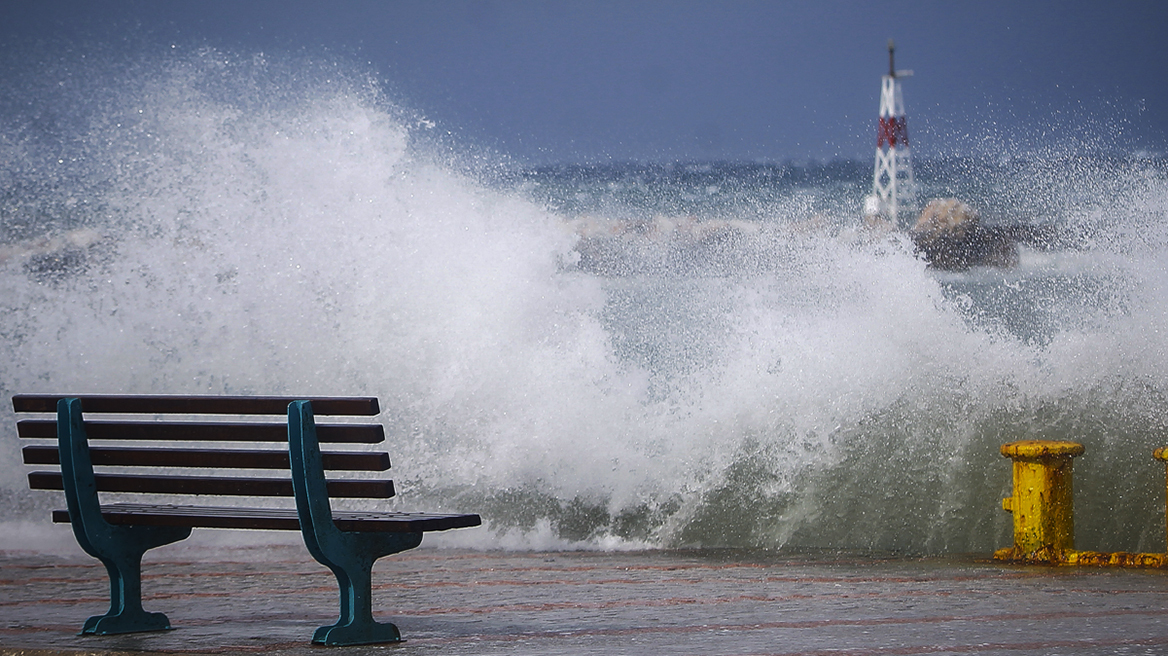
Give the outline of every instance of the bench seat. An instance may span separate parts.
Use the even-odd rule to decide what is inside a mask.
[[[264,530],[301,530],[297,508],[255,508],[224,506],[195,506],[163,504],[117,503],[100,506],[102,517],[112,525],[183,526],[195,528],[259,529]],[[345,511],[332,510],[333,523],[342,531],[409,533],[437,531],[477,526],[481,524],[476,515],[454,515],[411,512]],[[67,510],[53,510],[52,521],[59,523],[71,523]]]

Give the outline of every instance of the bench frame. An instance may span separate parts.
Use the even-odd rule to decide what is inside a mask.
[[[33,489],[64,489],[68,511],[54,511],[54,521],[69,521],[81,548],[104,564],[110,579],[110,609],[106,614],[88,618],[80,633],[102,635],[171,629],[167,615],[145,611],[141,602],[141,558],[146,551],[187,538],[195,526],[300,530],[310,554],[334,573],[339,587],[340,617],[335,624],[316,629],[312,642],[327,645],[354,645],[401,641],[396,625],[376,622],[372,616],[372,566],[378,558],[419,546],[425,531],[481,525],[480,516],[385,512],[333,513],[330,501],[330,486],[361,485],[367,481],[327,481],[311,401],[252,397],[57,397],[19,395],[12,397],[16,412],[45,412],[56,401],[56,431],[61,477],[41,471],[28,474]],[[184,412],[261,414],[286,403],[288,463],[296,511],[272,509],[124,504],[100,505],[99,490],[134,491],[146,484],[136,481],[120,486],[96,475],[82,408],[83,402],[102,412]],[[376,399],[320,399],[321,406],[340,403],[341,410],[329,414],[379,414]],[[225,479],[173,477],[179,487],[190,486],[195,493],[207,486],[221,490]],[[231,478],[245,490],[212,492],[222,494],[247,494],[248,484],[277,484],[280,479]],[[22,437],[47,437],[43,421],[39,435],[33,422],[17,422]],[[44,447],[25,447],[25,463],[45,464]],[[378,491],[347,496],[392,497],[392,481],[378,481]],[[162,450],[130,450],[156,460]],[[388,469],[388,458],[381,464],[341,469]],[[356,413],[345,402],[359,402]],[[160,477],[140,477],[157,484]],[[284,495],[284,490],[258,493]],[[252,424],[270,430],[272,424]],[[385,454],[358,454],[375,458]],[[324,454],[335,460],[339,454]]]

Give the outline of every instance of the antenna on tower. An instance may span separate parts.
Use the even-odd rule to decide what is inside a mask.
[[[899,227],[899,215],[902,209],[908,211],[915,210],[916,193],[903,99],[899,78],[912,76],[912,70],[896,71],[894,61],[895,44],[891,38],[888,42],[889,62],[889,73],[882,76],[881,93],[872,194],[865,199],[864,214],[867,219],[882,217]]]

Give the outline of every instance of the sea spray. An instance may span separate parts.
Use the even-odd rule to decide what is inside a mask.
[[[1019,269],[942,274],[929,270],[904,236],[864,233],[849,208],[867,173],[851,165],[702,165],[514,171],[460,165],[460,152],[436,149],[430,123],[395,105],[363,70],[334,60],[177,49],[119,65],[65,60],[25,83],[23,109],[9,104],[2,137],[6,258],[0,266],[0,390],[56,392],[373,395],[381,398],[402,508],[480,511],[489,527],[457,541],[482,546],[856,548],[922,553],[990,551],[1009,540],[1009,517],[999,509],[1010,477],[997,445],[1024,438],[1075,439],[1088,448],[1076,464],[1080,548],[1158,550],[1163,530],[1162,469],[1149,457],[1164,428],[1164,247],[1165,175],[1162,163],[1128,161],[1117,171],[1104,159],[974,166],[956,183],[922,165],[922,182],[938,190],[977,188],[994,219],[1039,187],[1064,210],[1041,215],[1069,237],[1055,248],[1025,250]],[[55,499],[25,490],[15,434],[8,430],[0,482],[15,519],[42,521]],[[583,225],[623,229],[602,272],[589,268]],[[1083,183],[1111,197],[1081,206]]]

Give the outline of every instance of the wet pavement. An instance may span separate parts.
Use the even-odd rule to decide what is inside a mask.
[[[52,653],[279,654],[511,654],[798,654],[802,655],[1017,654],[1168,654],[1168,572],[1151,570],[1004,566],[972,557],[916,560],[819,555],[778,555],[756,552],[526,552],[420,549],[379,560],[374,577],[376,618],[397,623],[407,641],[399,645],[334,648],[309,645],[314,627],[335,622],[338,592],[331,574],[295,544],[165,547],[147,554],[143,580],[145,608],[167,613],[175,629],[166,632],[104,637],[75,635],[85,618],[107,610],[108,586],[104,568],[85,555],[0,550],[0,656],[47,656]]]

